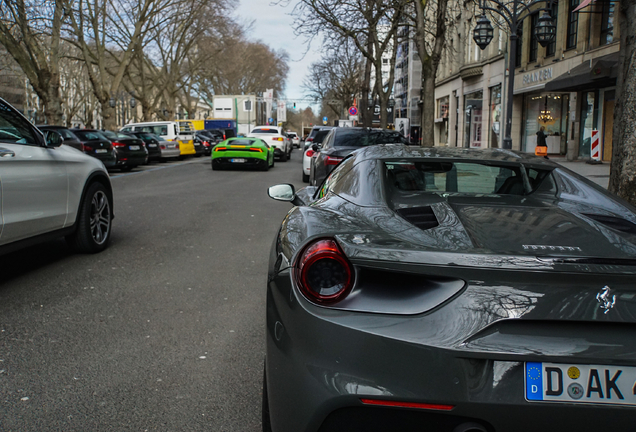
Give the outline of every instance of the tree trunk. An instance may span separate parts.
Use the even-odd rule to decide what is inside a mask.
[[[636,206],[636,0],[621,0],[619,8],[620,36],[620,51],[617,82],[616,100],[613,135],[613,146],[609,190],[632,204]]]
[[[104,101],[100,101],[101,110],[102,116],[102,128],[106,130],[115,131],[117,130],[117,124],[116,113],[115,108],[112,108],[108,99]]]
[[[422,64],[422,82],[421,119],[420,123],[421,127],[421,145],[424,147],[435,147],[434,133],[435,108],[435,81],[436,69],[430,67],[430,58],[428,62]]]
[[[373,114],[374,106],[369,106],[368,101],[370,93],[370,83],[371,77],[372,63],[370,59],[366,58],[365,66],[362,89],[362,98],[359,105],[360,107],[360,113],[362,121],[364,127],[371,127],[372,123]],[[370,42],[369,44],[372,49],[372,45]]]
[[[44,105],[47,124],[54,125],[62,125],[63,114],[62,103],[59,90],[60,86],[59,75],[52,77],[45,94],[44,93],[45,98],[40,97]]]

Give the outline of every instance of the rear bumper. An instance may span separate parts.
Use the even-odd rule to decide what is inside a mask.
[[[447,306],[428,314],[405,316],[383,316],[376,322],[373,315],[329,310],[310,304],[293,289],[289,272],[282,272],[269,283],[267,293],[266,340],[266,368],[269,405],[273,431],[278,432],[395,431],[408,432],[427,430],[454,432],[461,425],[474,424],[486,431],[605,431],[610,423],[612,430],[633,430],[634,407],[599,406],[562,403],[528,402],[524,395],[525,380],[524,361],[529,360],[519,355],[517,361],[509,361],[515,353],[506,352],[477,356],[470,352],[449,348],[442,331],[436,340],[429,329],[444,327],[462,328],[462,321],[470,321],[471,310],[461,310],[463,305]],[[454,407],[450,410],[379,407],[364,404],[361,399],[384,400],[430,404],[446,404]]]
[[[236,158],[236,157],[218,157],[211,160],[214,167],[228,168],[232,167],[241,168],[265,168],[269,162],[265,159],[254,158],[240,157]],[[241,163],[232,162],[233,159],[243,159],[246,161]]]

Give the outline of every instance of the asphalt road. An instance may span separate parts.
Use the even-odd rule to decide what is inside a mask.
[[[2,257],[0,276],[0,431],[259,431],[264,349],[265,289],[268,255],[276,230],[291,205],[269,199],[265,191],[269,185],[288,182],[301,187],[301,151],[295,150],[291,161],[277,164],[269,172],[211,171],[209,158],[144,167],[142,171],[112,175],[115,198],[115,217],[110,247],[99,255],[73,255],[61,239]]]

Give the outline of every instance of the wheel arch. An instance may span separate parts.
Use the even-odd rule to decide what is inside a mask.
[[[114,206],[114,201],[113,196],[112,187],[109,176],[105,173],[100,171],[95,171],[89,175],[84,185],[79,202],[78,206],[78,210],[77,214],[79,214],[80,207],[84,201],[85,196],[87,191],[92,184],[97,183],[101,183],[105,187],[111,206],[111,219],[115,219]]]

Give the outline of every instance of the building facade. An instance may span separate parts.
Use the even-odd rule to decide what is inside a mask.
[[[618,52],[620,48],[618,23],[614,16],[615,2],[602,0],[561,0],[553,4],[551,14],[557,24],[555,41],[543,48],[536,40],[535,30],[540,11],[538,7],[525,19],[519,32],[515,62],[512,131],[513,149],[534,153],[538,131],[543,127],[548,136],[548,154],[566,155],[568,159],[589,159],[592,140],[598,138],[603,161],[611,159],[613,118]],[[447,35],[447,47],[438,70],[436,84],[435,143],[439,146],[452,146],[472,148],[487,148],[500,147],[503,139],[508,79],[508,35],[502,22],[495,22],[496,17],[490,17],[494,28],[493,39],[483,52],[473,41],[472,34],[478,16],[471,11],[479,8],[465,7],[450,26]],[[407,86],[396,91],[402,113],[417,121],[408,110],[408,93],[420,91],[413,88],[406,89],[414,80],[415,73],[409,72],[407,77],[399,77]],[[418,63],[412,56],[408,61]]]

